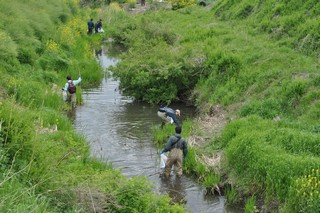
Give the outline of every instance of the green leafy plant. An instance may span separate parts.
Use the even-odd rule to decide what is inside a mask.
[[[311,172],[306,175],[297,178],[297,179],[293,180],[290,190],[288,198],[287,206],[288,210],[296,212],[304,212],[308,213],[315,212],[319,209],[320,203],[320,170],[318,169],[312,169]]]
[[[237,193],[235,189],[236,188],[231,186],[230,188],[226,188],[225,193],[226,199],[228,204],[235,204],[237,203],[239,199],[239,195]]]
[[[255,196],[254,196],[250,197],[250,198],[246,200],[245,209],[245,213],[254,213],[259,212],[259,211],[256,206],[256,200]]]
[[[182,8],[193,5],[196,3],[195,0],[172,0],[168,1],[172,4],[172,9],[176,10]]]

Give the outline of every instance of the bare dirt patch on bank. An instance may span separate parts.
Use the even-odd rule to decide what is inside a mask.
[[[195,120],[198,124],[201,135],[197,134],[192,135],[189,139],[189,144],[192,146],[198,147],[202,147],[206,145],[216,137],[220,135],[221,131],[223,130],[225,126],[230,120],[228,117],[228,112],[219,105],[215,105],[208,110],[210,111],[203,116],[202,116]]]
[[[200,149],[211,143],[214,139],[220,135],[225,126],[230,120],[228,111],[223,108],[223,107],[219,105],[215,105],[210,108],[208,113],[206,113],[203,117],[199,117],[196,121],[198,123],[198,127],[199,131],[197,131],[189,137],[188,142],[190,146],[195,148]],[[223,158],[223,153],[221,150],[216,152],[207,154],[202,154],[201,156],[197,156],[197,160],[206,165],[216,173],[219,174],[221,171],[221,162]]]

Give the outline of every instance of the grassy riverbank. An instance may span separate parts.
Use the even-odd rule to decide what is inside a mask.
[[[166,104],[178,100],[193,102],[201,113],[201,119],[192,124],[184,123],[183,128],[189,130],[184,134],[194,143],[185,165],[185,172],[196,174],[206,187],[220,192],[223,188],[229,203],[238,202],[245,203],[246,210],[252,211],[259,206],[259,211],[304,212],[316,212],[320,205],[319,170],[320,161],[318,125],[320,96],[318,88],[320,80],[318,54],[318,1],[272,1],[264,2],[244,1],[238,2],[221,0],[212,2],[208,7],[189,7],[174,11],[170,10],[150,10],[143,13],[127,14],[123,11],[110,16],[107,10],[100,14],[110,17],[109,30],[114,40],[128,48],[127,53],[122,55],[122,59],[112,71],[121,79],[121,86],[125,93],[141,100],[156,104]],[[155,138],[161,142],[172,129],[164,133],[155,133]],[[211,122],[221,122],[220,126]]]
[[[86,32],[87,28],[86,23],[90,17],[86,14],[91,11],[79,7],[77,1],[67,1],[63,0],[51,1],[42,0],[34,1],[25,1],[14,0],[1,2],[0,12],[1,16],[0,25],[0,58],[1,62],[0,73],[0,178],[0,212],[185,212],[182,206],[171,205],[168,197],[154,193],[149,182],[142,178],[126,178],[117,170],[108,165],[91,158],[88,142],[83,137],[74,131],[71,120],[66,116],[70,110],[69,104],[63,102],[61,89],[66,82],[66,76],[70,75],[76,79],[80,73],[83,80],[77,88],[77,101],[81,104],[81,88],[99,84],[103,75],[103,71],[96,62],[93,51],[95,45],[100,46],[101,36],[87,37]]]

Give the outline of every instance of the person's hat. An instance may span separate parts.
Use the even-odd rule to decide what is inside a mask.
[[[178,109],[176,109],[176,111],[178,114],[179,117],[180,115],[180,110]]]

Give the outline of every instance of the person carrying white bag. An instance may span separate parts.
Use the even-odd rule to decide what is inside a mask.
[[[188,151],[187,142],[184,138],[181,137],[181,132],[182,130],[180,126],[176,126],[175,129],[175,135],[170,137],[165,148],[160,152],[161,161],[160,162],[160,167],[163,166],[163,162],[165,165],[165,177],[169,178],[172,166],[175,166],[175,169],[178,177],[182,176],[182,163],[185,159]],[[168,152],[169,150],[170,152],[166,160],[165,162],[165,157],[164,153]]]

